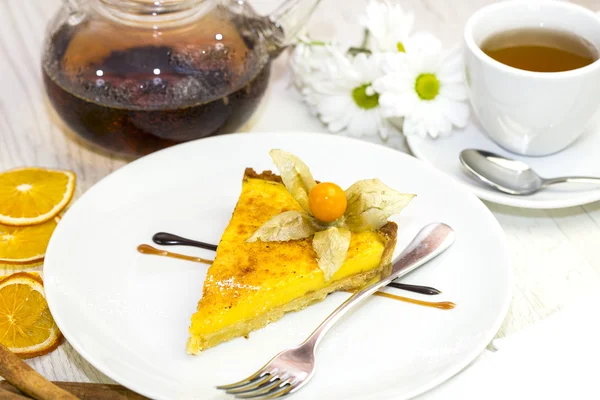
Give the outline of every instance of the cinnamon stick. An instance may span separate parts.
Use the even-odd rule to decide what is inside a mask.
[[[22,392],[20,391],[15,387],[7,381],[3,380],[4,381],[0,381],[0,389],[1,389],[0,393],[5,394],[3,393],[10,392],[16,394],[22,394]]]
[[[0,375],[22,392],[38,400],[78,400],[78,398],[72,394],[51,383],[3,345],[0,344]]]
[[[69,392],[83,400],[148,400],[147,398],[136,393],[120,385],[116,385],[93,383],[67,382],[51,382],[55,385]],[[12,385],[6,381],[2,381],[0,384],[0,390],[3,389],[15,393],[21,393]],[[1,394],[0,399],[2,399]]]
[[[18,389],[16,392],[2,389],[0,389],[0,400],[27,400],[31,398],[21,395]]]

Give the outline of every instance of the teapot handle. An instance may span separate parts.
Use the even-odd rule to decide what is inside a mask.
[[[275,35],[275,46],[281,50],[292,43],[304,27],[319,4],[322,0],[285,0],[275,11],[268,16],[269,20],[280,30],[281,35]]]
[[[75,13],[79,12],[80,8],[80,6],[78,0],[63,0],[63,3],[70,13]]]

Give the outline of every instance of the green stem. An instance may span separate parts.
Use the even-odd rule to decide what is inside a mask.
[[[355,56],[360,53],[371,54],[373,53],[367,48],[370,37],[370,32],[369,30],[365,28],[363,32],[363,39],[361,44],[360,47],[350,47],[347,51],[347,53],[353,56]]]
[[[370,37],[370,32],[369,30],[365,28],[364,31],[363,36],[363,40],[360,47],[363,48],[367,48]]]
[[[301,40],[299,40],[299,42],[307,45],[314,46],[325,46],[326,44],[326,42],[320,41],[312,41],[308,42]]]
[[[372,54],[372,51],[368,49],[359,47],[352,47],[347,50],[347,53],[353,56],[355,56],[360,53],[371,54]]]

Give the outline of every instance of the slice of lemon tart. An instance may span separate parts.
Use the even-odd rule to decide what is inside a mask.
[[[397,225],[393,222],[385,222],[376,229],[353,231],[346,230],[349,243],[337,269],[327,277],[319,263],[327,256],[317,253],[313,236],[290,240],[248,240],[265,224],[278,215],[288,215],[291,210],[299,215],[307,209],[290,192],[290,185],[279,176],[268,171],[258,174],[251,169],[246,169],[243,179],[242,190],[231,219],[219,243],[214,262],[208,270],[203,289],[203,295],[191,320],[187,352],[195,355],[208,348],[237,337],[247,336],[251,332],[279,319],[287,312],[301,310],[311,304],[322,300],[331,292],[358,288],[372,279],[389,273],[392,256],[396,241]]]

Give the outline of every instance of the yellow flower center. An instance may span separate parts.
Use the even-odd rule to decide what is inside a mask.
[[[365,84],[358,87],[354,88],[352,92],[352,96],[356,104],[361,108],[366,109],[370,109],[374,108],[378,106],[379,94],[375,92],[370,86],[370,84]]]
[[[435,74],[425,73],[418,76],[416,80],[415,86],[415,90],[420,98],[423,100],[432,100],[438,95],[440,87],[440,83]]]
[[[405,48],[402,42],[397,42],[396,46],[398,51],[399,52],[401,52],[406,53]]]

